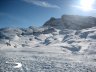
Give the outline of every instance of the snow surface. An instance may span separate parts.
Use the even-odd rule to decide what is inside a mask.
[[[86,28],[80,28],[79,30],[75,29],[71,29],[67,28],[63,29],[59,24],[59,23],[59,21],[61,25],[62,21],[59,19],[55,20],[57,19],[52,18],[51,23],[47,22],[47,25],[53,24],[51,28],[45,25],[43,26],[45,27],[34,28],[36,27],[22,28],[14,28],[16,29],[10,28],[4,28],[0,29],[0,72],[96,72],[96,28],[95,26],[93,27],[90,26],[90,28],[86,26],[86,24],[85,23]],[[91,17],[90,17],[88,19],[95,19]],[[76,19],[78,23],[78,19],[82,19],[80,18]],[[58,24],[59,25],[56,25],[54,25],[54,23]],[[70,28],[74,28],[72,25]],[[66,18],[69,22],[69,16],[68,19]],[[75,19],[71,20],[70,21],[75,21],[73,20]],[[52,21],[57,20],[54,22]],[[66,17],[61,17],[64,18]],[[92,21],[94,20],[90,20]]]

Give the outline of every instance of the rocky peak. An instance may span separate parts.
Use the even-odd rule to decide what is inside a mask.
[[[60,18],[57,18],[57,19],[53,17],[51,18],[49,18],[51,19],[47,21],[43,26],[53,27],[59,29],[69,29],[78,30],[82,29],[89,28],[96,26],[96,18],[95,17],[87,16],[71,15],[64,15]]]

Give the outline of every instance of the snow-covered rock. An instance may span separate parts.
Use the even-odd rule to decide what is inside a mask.
[[[64,15],[60,18],[56,18],[58,19],[52,17],[49,21],[48,21],[41,27],[35,27],[31,26],[28,28],[4,28],[0,29],[0,43],[1,45],[4,44],[9,47],[11,46],[12,47],[34,47],[47,46],[51,46],[63,48],[64,51],[65,49],[67,53],[69,51],[71,53],[75,52],[78,53],[82,53],[80,54],[84,53],[89,54],[90,52],[90,51],[95,53],[95,52],[94,48],[95,50],[96,34],[96,18],[92,17],[88,17],[72,15]],[[8,45],[9,44],[11,45]],[[4,45],[3,46],[4,48]],[[86,52],[87,51],[89,52]]]
[[[46,22],[43,26],[53,27],[59,29],[69,29],[78,30],[82,29],[89,28],[96,26],[96,18],[95,17],[87,16],[89,17],[85,16],[71,15],[64,15],[60,18],[56,18],[58,19],[52,17],[51,19]]]

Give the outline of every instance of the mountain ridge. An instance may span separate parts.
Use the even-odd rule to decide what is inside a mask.
[[[95,20],[96,18],[92,17],[84,17],[85,19],[87,18],[89,19],[87,20],[92,19],[90,20],[94,22],[90,24],[87,25],[87,23],[87,22],[82,19],[81,18],[83,16],[78,16],[81,17],[78,19],[77,15],[76,17],[75,15],[75,20],[73,19],[73,15],[69,16],[71,15],[65,15],[69,18],[65,18],[65,16],[62,16],[62,19],[63,17],[65,21],[64,22],[64,26],[63,24],[63,20],[62,22],[61,18],[56,19],[54,18],[50,18],[52,19],[48,21],[41,27],[34,27],[30,26],[29,28],[4,28],[0,29],[0,48],[4,48],[9,47],[14,48],[31,47],[36,47],[47,46],[45,47],[50,46],[59,47],[69,51],[72,53],[77,52],[75,53],[79,53],[80,52],[81,54],[86,52],[87,54],[88,53],[93,52],[95,53],[94,50],[92,50],[96,48],[95,46],[96,42],[96,27]],[[71,21],[73,21],[73,23],[78,23],[79,20],[79,19],[84,21],[84,22],[82,22],[76,25],[73,25]],[[67,24],[65,25],[66,20],[68,20],[69,24],[68,22],[69,27],[67,27]],[[89,47],[93,47],[91,51],[89,48]],[[70,19],[71,17],[70,23],[68,19]],[[84,25],[84,26],[82,29],[83,23]],[[77,19],[77,22],[74,21]],[[84,24],[85,21],[86,23],[86,24]],[[80,25],[81,23],[82,25],[82,26]],[[78,26],[79,24],[80,26],[80,27]],[[86,43],[86,47],[85,45]],[[86,51],[87,51],[88,51],[87,53]]]
[[[96,18],[91,16],[86,16],[72,15],[64,15],[62,16],[60,17],[62,18],[56,18],[52,17],[46,22],[44,22],[46,23],[42,26],[47,27],[45,26],[52,27],[59,29],[69,29],[78,30],[92,27],[96,26]]]

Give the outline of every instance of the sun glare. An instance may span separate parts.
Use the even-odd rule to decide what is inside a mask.
[[[80,3],[82,10],[87,11],[89,11],[93,9],[94,0],[81,0]]]

